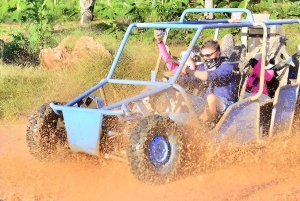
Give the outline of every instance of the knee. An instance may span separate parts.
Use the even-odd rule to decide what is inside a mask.
[[[210,105],[216,103],[217,99],[217,96],[213,94],[209,94],[207,97],[207,101],[208,105]]]

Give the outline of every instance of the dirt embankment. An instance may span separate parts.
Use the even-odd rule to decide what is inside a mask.
[[[25,140],[26,120],[14,123],[0,122],[0,200],[9,201],[22,201],[57,200],[63,201],[72,200],[132,200],[200,200],[204,201],[219,200],[290,200],[300,200],[300,146],[299,133],[295,133],[291,136],[274,139],[265,148],[258,148],[254,151],[248,148],[233,149],[229,148],[207,150],[202,160],[210,160],[205,172],[197,171],[188,174],[177,181],[162,186],[149,186],[136,180],[131,173],[128,165],[114,160],[97,159],[81,155],[63,162],[42,163],[34,159],[29,153]]]

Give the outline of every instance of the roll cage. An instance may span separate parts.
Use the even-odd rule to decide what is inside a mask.
[[[138,102],[144,98],[160,92],[172,87],[179,91],[184,98],[189,110],[189,117],[195,120],[196,116],[188,99],[186,91],[179,85],[176,82],[193,48],[204,29],[216,29],[215,37],[217,38],[219,29],[226,28],[259,27],[263,29],[262,47],[261,49],[262,57],[265,58],[267,49],[267,26],[287,24],[294,24],[299,23],[299,20],[290,19],[284,20],[269,20],[259,23],[254,22],[253,14],[248,9],[230,8],[217,8],[212,9],[188,9],[183,12],[179,21],[171,22],[143,23],[135,23],[130,25],[127,29],[124,36],[111,67],[106,78],[102,80],[97,84],[69,102],[65,106],[56,105],[52,102],[50,105],[56,113],[63,113],[67,127],[75,127],[81,121],[86,121],[86,128],[81,130],[89,130],[85,133],[94,133],[91,135],[98,135],[101,125],[103,115],[116,115],[124,121],[138,119],[148,115],[147,109],[140,105],[141,116],[132,115],[128,105],[132,102]],[[155,70],[151,71],[151,79],[147,81],[134,80],[114,79],[113,76],[128,39],[133,30],[138,28],[169,29],[195,29],[196,31],[187,49],[187,53],[183,58],[178,69],[173,76],[166,82],[157,81]],[[258,140],[260,138],[259,133],[259,111],[260,106],[257,100],[262,95],[265,67],[265,62],[263,59],[260,80],[260,91],[254,96],[240,100],[229,107],[213,130],[217,139],[221,139],[234,128],[237,131],[243,128],[244,134],[240,137],[240,141]],[[155,86],[155,88],[150,90],[111,104],[96,108],[96,109],[78,107],[80,102],[94,92],[103,88],[107,83],[146,86]],[[237,22],[230,19],[200,20],[185,20],[186,16],[192,13],[202,13],[205,12],[244,13],[247,17]],[[282,89],[277,92],[277,96],[274,99],[276,104],[278,97],[282,97],[280,91],[284,92],[291,90],[293,94],[297,93],[300,82],[299,77],[297,77],[297,82],[287,86],[282,86]],[[249,120],[249,114],[254,116],[253,122],[248,122],[250,129],[245,128],[245,122]],[[283,119],[274,117],[271,123],[273,125]],[[94,121],[100,125],[90,128],[89,124]],[[71,130],[77,135],[82,135],[80,129]],[[84,118],[73,118],[77,116],[84,113]],[[270,129],[270,135],[274,133],[274,129]],[[298,99],[294,97],[293,100]]]

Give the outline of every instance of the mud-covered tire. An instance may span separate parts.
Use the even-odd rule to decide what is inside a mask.
[[[37,159],[43,161],[47,161],[55,159],[61,154],[65,154],[69,152],[69,148],[68,144],[67,137],[63,120],[63,116],[55,113],[49,105],[49,103],[46,103],[39,108],[30,118],[26,133],[26,141],[29,148],[29,152]],[[59,102],[54,104],[60,104]]]
[[[298,99],[296,103],[295,108],[294,117],[292,127],[292,133],[297,132],[299,131],[300,125],[300,102],[299,98],[300,98],[299,96]]]
[[[121,139],[113,137],[109,135],[109,131],[117,131],[117,132],[122,128],[119,128],[120,125],[118,121],[119,121],[118,117],[116,116],[104,115],[103,118],[102,123],[102,127],[100,137],[100,147],[99,145],[100,150],[100,154],[104,155],[105,154],[109,154],[115,151],[115,149],[116,149],[114,145],[120,143],[119,140]]]
[[[127,153],[129,162],[131,166],[131,171],[137,179],[148,184],[157,185],[171,182],[177,178],[177,174],[180,170],[183,153],[182,144],[182,135],[176,124],[171,119],[157,115],[153,115],[142,119],[132,132],[129,142]]]
[[[160,92],[150,96],[149,101],[150,104],[153,109],[158,113],[162,113],[166,111],[170,106],[170,101],[168,95],[166,91],[161,91],[163,92]]]

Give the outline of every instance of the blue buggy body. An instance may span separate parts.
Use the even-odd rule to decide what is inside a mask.
[[[136,177],[142,181],[154,184],[169,182],[169,175],[175,175],[179,165],[181,150],[181,135],[177,134],[177,125],[185,125],[189,120],[197,121],[198,117],[189,100],[187,91],[176,82],[193,48],[204,29],[216,29],[215,35],[217,40],[219,29],[228,28],[247,28],[260,27],[264,32],[262,40],[261,54],[264,59],[267,53],[267,30],[269,26],[287,24],[297,24],[300,20],[269,20],[259,23],[255,22],[252,13],[246,9],[223,8],[225,9],[188,9],[183,12],[179,21],[174,22],[140,23],[131,24],[125,34],[107,77],[88,90],[64,105],[50,103],[50,106],[56,114],[63,116],[69,149],[74,152],[81,152],[96,156],[100,154],[99,142],[102,134],[102,125],[105,120],[104,116],[115,116],[125,122],[135,120],[142,121],[134,130],[130,141],[129,150],[127,154],[130,158],[129,162]],[[113,75],[128,39],[133,30],[138,29],[192,29],[196,30],[185,55],[179,65],[179,69],[168,80],[162,81],[157,78],[157,71],[150,71],[151,77],[149,81],[113,79]],[[221,141],[228,138],[234,138],[238,143],[259,142],[263,141],[266,136],[262,134],[261,111],[265,105],[272,105],[270,112],[271,116],[269,128],[264,127],[269,137],[287,130],[291,130],[300,82],[297,76],[297,82],[279,86],[273,99],[261,104],[258,99],[262,93],[262,84],[257,94],[248,98],[241,98],[229,107],[209,133],[214,140]],[[91,97],[96,103],[96,108],[81,107],[80,103],[94,92],[102,89],[107,83],[130,85],[151,86],[151,89],[126,99],[107,105],[103,97]],[[151,112],[144,104],[143,99],[173,88],[182,96],[189,112],[176,112],[170,111],[159,114]],[[190,14],[201,13],[206,12],[233,13],[243,13],[246,18],[236,22],[229,19],[204,20],[186,21],[185,18]],[[264,76],[265,62],[262,62],[260,83],[263,83]],[[160,134],[160,130],[155,125],[159,126],[164,134]],[[137,107],[133,112],[131,104]],[[141,164],[148,164],[144,166],[141,169]],[[154,122],[152,127],[149,122]],[[144,155],[140,156],[141,151]]]

